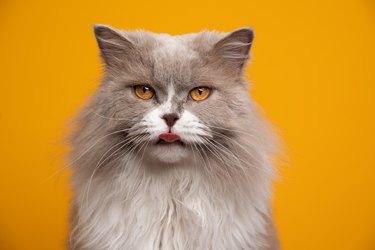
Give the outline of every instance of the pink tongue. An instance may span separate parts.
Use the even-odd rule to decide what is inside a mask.
[[[165,141],[166,142],[172,143],[173,142],[177,141],[181,139],[179,135],[178,134],[170,133],[164,133],[159,135],[159,138]]]

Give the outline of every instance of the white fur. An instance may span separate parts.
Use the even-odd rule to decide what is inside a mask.
[[[162,118],[162,116],[164,113],[164,105],[162,105],[147,113],[144,118],[142,124],[146,126],[146,130],[150,135],[150,139],[153,140],[157,140],[158,136],[162,133],[168,133],[168,127],[166,123]]]
[[[165,107],[163,108],[165,113],[169,113],[171,112],[172,104],[172,99],[175,93],[175,92],[174,88],[172,84],[169,84],[168,87],[168,95],[167,100],[165,104]]]
[[[145,115],[142,125],[144,125],[147,127],[146,131],[150,134],[151,140],[157,140],[159,135],[163,133],[168,133],[169,129],[164,119],[162,118],[164,114],[171,113],[172,103],[172,99],[175,93],[174,87],[171,83],[168,87],[168,94],[166,102],[165,102]],[[180,134],[182,141],[193,142],[202,142],[201,136],[206,136],[210,135],[206,132],[209,128],[199,121],[198,117],[186,110],[184,110],[180,118],[176,122],[176,124],[172,128],[170,132]]]
[[[172,127],[171,132],[176,133],[180,135],[182,141],[193,142],[202,142],[201,136],[208,136],[208,133],[204,129],[208,130],[208,127],[201,123],[200,123],[198,118],[190,112],[185,110],[181,116],[181,118],[177,120],[176,124]],[[163,133],[168,133],[169,129],[165,121],[161,117],[169,111],[165,112],[168,103],[154,109],[145,116],[143,124],[147,126],[146,130],[150,135],[151,140],[157,140],[159,135]]]
[[[202,142],[202,137],[200,136],[209,136],[209,135],[206,131],[210,129],[198,120],[200,119],[190,112],[186,110],[182,113],[181,117],[172,128],[172,132],[180,135],[182,140],[184,141],[191,142]]]
[[[172,103],[172,99],[175,92],[172,84],[171,83],[168,87],[168,94],[167,101],[156,108],[152,110],[145,115],[143,120],[142,125],[144,125],[148,128],[145,130],[149,133],[152,140],[156,140],[160,134],[169,132],[169,128],[166,123],[164,119],[162,118],[164,114],[166,114],[171,113]]]

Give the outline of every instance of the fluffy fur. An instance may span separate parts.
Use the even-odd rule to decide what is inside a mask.
[[[272,220],[269,201],[273,171],[271,160],[273,144],[267,125],[257,113],[254,104],[248,95],[248,87],[243,75],[253,37],[252,29],[245,28],[230,33],[206,32],[175,36],[140,31],[126,32],[100,25],[94,29],[105,67],[105,72],[102,83],[90,102],[77,118],[75,127],[70,139],[72,149],[70,156],[73,173],[72,181],[73,189],[72,229],[69,245],[71,249],[224,249],[278,249],[277,239]],[[168,127],[161,116],[168,113],[176,114],[178,119],[171,130],[181,136],[181,143],[161,144],[158,140],[158,134],[168,132]],[[191,99],[188,91],[197,86],[211,87],[211,94],[206,100],[197,102]],[[133,87],[138,84],[146,84],[155,90],[155,96],[149,100],[142,100],[134,94]]]

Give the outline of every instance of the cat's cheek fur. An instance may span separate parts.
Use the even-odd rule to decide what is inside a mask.
[[[181,138],[185,141],[189,143],[204,143],[204,141],[203,137],[211,137],[211,135],[209,131],[209,128],[200,121],[200,119],[191,112],[187,110],[184,110],[181,116],[181,117],[176,123],[172,129],[172,132],[175,132],[181,135]]]
[[[161,118],[163,113],[164,108],[161,106],[159,106],[148,113],[144,116],[143,123],[146,127],[146,130],[150,137],[150,140],[155,142],[158,138],[158,136],[162,133],[168,133],[168,127],[163,119]]]

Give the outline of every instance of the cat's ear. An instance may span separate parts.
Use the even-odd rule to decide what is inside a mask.
[[[114,67],[123,65],[127,61],[131,60],[135,53],[135,48],[132,42],[127,38],[126,38],[124,34],[117,30],[109,26],[103,25],[94,25],[94,31],[95,35],[103,60],[108,67]]]
[[[230,33],[225,37],[216,43],[212,49],[212,52],[214,55],[225,63],[230,65],[238,69],[242,69],[244,65],[250,56],[249,57],[249,53],[254,37],[254,31],[250,28],[242,28],[234,31]]]

